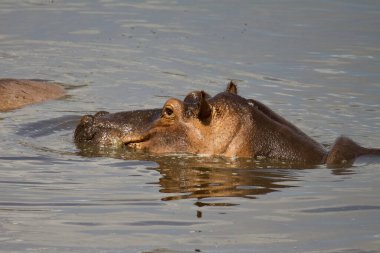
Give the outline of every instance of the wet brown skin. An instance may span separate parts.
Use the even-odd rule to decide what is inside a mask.
[[[150,125],[156,120],[158,120],[161,114],[161,109],[153,109],[149,110],[142,110],[111,113],[103,111],[99,112],[94,115],[86,115],[82,117],[80,122],[77,126],[75,131],[74,138],[78,147],[89,146],[98,146],[102,147],[107,146],[114,146],[118,147],[124,145],[123,139],[127,136],[131,138],[138,139],[148,130]]]
[[[83,116],[75,132],[75,141],[79,147],[84,144],[102,146],[107,145],[126,146],[132,148],[158,154],[183,153],[232,157],[261,157],[278,160],[302,162],[308,164],[326,164],[333,167],[350,166],[357,156],[371,154],[380,155],[380,149],[368,149],[360,146],[347,137],[339,137],[333,146],[330,152],[295,126],[258,101],[251,99],[246,99],[238,95],[236,85],[231,81],[225,91],[213,97],[202,91],[195,91],[191,93],[182,101],[171,97],[164,105],[162,109],[158,109],[123,112],[112,114],[105,112],[100,112],[93,116],[89,115]]]
[[[31,104],[37,103],[52,99],[56,99],[65,96],[65,91],[63,87],[56,83],[53,83],[41,80],[15,79],[5,78],[0,80],[0,111],[6,111],[15,109],[20,108],[26,105]]]

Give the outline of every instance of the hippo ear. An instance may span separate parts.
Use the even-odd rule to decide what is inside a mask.
[[[211,115],[211,107],[207,101],[206,98],[207,100],[208,94],[203,91],[201,91],[201,94],[200,99],[198,102],[198,118],[202,121],[207,120]]]
[[[228,84],[226,90],[226,92],[233,93],[231,94],[236,94],[237,96],[237,85],[231,80]]]
[[[212,97],[204,91],[193,91],[186,96],[184,100],[184,103],[191,104],[195,104],[199,102],[202,98],[203,97],[205,98],[203,99],[208,99]]]

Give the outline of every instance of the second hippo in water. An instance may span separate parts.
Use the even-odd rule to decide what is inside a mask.
[[[41,80],[18,79],[6,78],[0,78],[0,112],[7,111],[20,108],[27,105],[32,104],[39,103],[48,100],[53,99],[57,99],[65,96],[65,91],[64,87],[60,84],[52,82]]]
[[[311,164],[325,164],[336,167],[350,166],[356,157],[368,154],[380,155],[380,149],[363,148],[347,137],[339,137],[329,151],[292,124],[277,114],[260,102],[252,99],[246,99],[238,95],[236,85],[231,81],[225,91],[212,97],[203,91],[194,91],[187,95],[183,101],[173,98],[167,100],[162,109],[142,110],[116,113],[100,112],[94,115],[84,115],[75,131],[74,140],[79,147],[84,144],[98,146],[111,145],[124,146],[157,154],[182,153],[213,155],[229,157],[264,157],[272,159]]]

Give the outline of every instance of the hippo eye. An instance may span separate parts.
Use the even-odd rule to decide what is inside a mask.
[[[174,116],[174,113],[173,108],[167,106],[167,107],[164,108],[163,112],[163,116],[172,117]]]

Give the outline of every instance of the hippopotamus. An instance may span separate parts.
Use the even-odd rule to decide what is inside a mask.
[[[210,156],[263,158],[316,165],[323,164],[333,167],[343,167],[350,166],[357,157],[363,155],[380,155],[380,149],[365,148],[356,143],[348,137],[342,136],[337,139],[329,151],[294,125],[257,100],[242,97],[238,94],[236,84],[231,81],[227,86],[226,90],[212,97],[204,91],[193,91],[186,96],[183,101],[172,97],[166,101],[162,108],[111,113],[102,111],[95,114],[83,116],[75,130],[74,139],[78,147],[85,145],[108,147],[124,147],[156,154],[179,154],[183,153]]]
[[[6,111],[20,108],[27,105],[41,102],[52,99],[57,99],[62,97],[66,94],[64,88],[60,84],[43,80],[39,80],[4,78],[0,78],[0,111]]]

